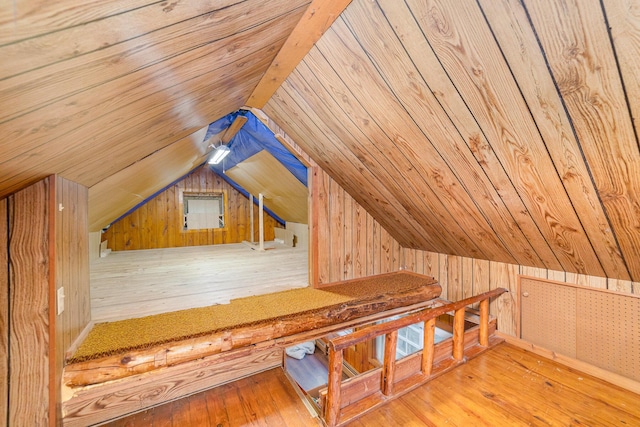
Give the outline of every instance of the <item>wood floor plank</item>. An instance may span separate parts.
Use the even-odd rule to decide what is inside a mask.
[[[455,369],[351,422],[349,426],[365,427],[390,426],[521,426],[578,425],[601,426],[640,425],[640,396],[600,380],[508,344],[502,344]],[[211,425],[234,426],[247,425],[320,426],[320,421],[311,417],[281,369],[274,369],[212,389],[205,393]],[[167,405],[152,410],[154,422],[161,417],[154,412],[166,413]],[[127,425],[111,423],[110,426],[130,425],[134,427],[148,425],[143,422],[135,424],[127,421]],[[177,406],[173,406],[173,416],[175,426]]]
[[[91,266],[91,297],[92,317],[94,321],[116,320],[223,303],[227,303],[230,299],[308,286],[308,250],[302,247],[294,248],[272,244],[274,248],[263,252],[251,249],[247,244],[228,244],[221,245],[112,252],[109,256],[95,260]]]

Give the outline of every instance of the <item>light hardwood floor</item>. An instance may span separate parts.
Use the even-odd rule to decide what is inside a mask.
[[[428,426],[640,426],[640,395],[632,393],[590,376],[511,345],[503,343],[465,364],[443,375],[349,424],[354,427]],[[197,427],[220,426],[322,426],[317,418],[311,417],[280,369],[274,369],[157,407],[111,423],[111,427],[176,425]]]
[[[260,251],[242,243],[236,244],[113,252],[104,258],[100,258],[91,264],[91,309],[93,322],[140,317],[165,312],[224,303],[234,298],[255,295],[308,286],[308,251],[304,248],[293,248],[269,242],[270,250]]]

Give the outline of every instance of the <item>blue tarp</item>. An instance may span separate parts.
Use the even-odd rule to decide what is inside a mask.
[[[237,190],[247,197],[250,195],[247,191],[224,174],[224,170],[232,167],[262,150],[265,149],[277,159],[299,180],[307,187],[307,168],[279,142],[268,128],[252,113],[246,110],[239,110],[238,112],[232,113],[210,124],[205,137],[205,141],[228,128],[238,115],[245,115],[248,120],[240,130],[227,145],[232,149],[230,153],[219,165],[209,165],[213,170]],[[185,177],[181,178],[155,193],[116,219],[114,223],[134,211],[162,192]],[[284,220],[265,207],[265,211],[281,224],[285,224]]]
[[[209,165],[213,170],[237,190],[248,197],[249,193],[237,183],[224,174],[224,172],[264,149],[272,155],[304,185],[307,186],[307,168],[277,140],[271,130],[264,125],[252,112],[240,109],[238,112],[232,113],[210,124],[205,135],[205,141],[210,138],[226,130],[233,122],[238,115],[244,115],[248,120],[227,145],[232,150],[221,163],[214,165]],[[270,210],[265,207],[265,210],[281,224],[286,223]]]
[[[231,150],[230,154],[218,165],[210,165],[217,174],[224,176],[223,171],[232,168],[237,164],[265,149],[272,155],[304,185],[307,186],[307,168],[277,140],[272,132],[250,111],[240,110],[238,112],[232,113],[210,124],[206,132],[205,140],[227,129],[239,114],[246,117],[247,121],[240,130],[227,145]]]

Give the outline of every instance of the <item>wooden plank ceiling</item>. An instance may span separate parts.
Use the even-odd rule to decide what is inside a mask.
[[[640,113],[640,0],[404,0],[354,0],[294,70],[263,109],[359,202],[404,246],[443,253],[635,281],[640,280],[640,159],[635,117]]]
[[[90,2],[24,0],[0,4],[0,198],[53,172],[90,187],[90,224],[95,230],[202,162],[208,150],[199,133],[209,123],[243,106],[262,108],[405,247],[640,282],[640,153],[636,118],[640,113],[640,0],[355,0],[340,14],[350,0],[222,0],[161,2],[149,0]],[[329,25],[321,39],[307,51]]]
[[[222,0],[161,2],[152,0],[91,2],[61,1],[50,4],[32,0],[0,4],[0,198],[53,172],[90,188],[90,226],[92,230],[100,229],[130,208],[203,162],[208,149],[201,132],[209,123],[242,107],[305,12],[311,0]]]

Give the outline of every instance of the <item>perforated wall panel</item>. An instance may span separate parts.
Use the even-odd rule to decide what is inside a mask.
[[[640,382],[640,300],[637,296],[534,278],[530,277],[520,277],[521,338],[536,345],[591,364]]]
[[[592,291],[587,289],[577,289],[577,358],[609,371],[640,381],[640,298],[628,297],[623,295]]]
[[[524,340],[542,347],[576,359],[576,322],[575,318],[576,306],[576,288],[561,286],[548,282],[524,278],[521,278],[521,336]]]

